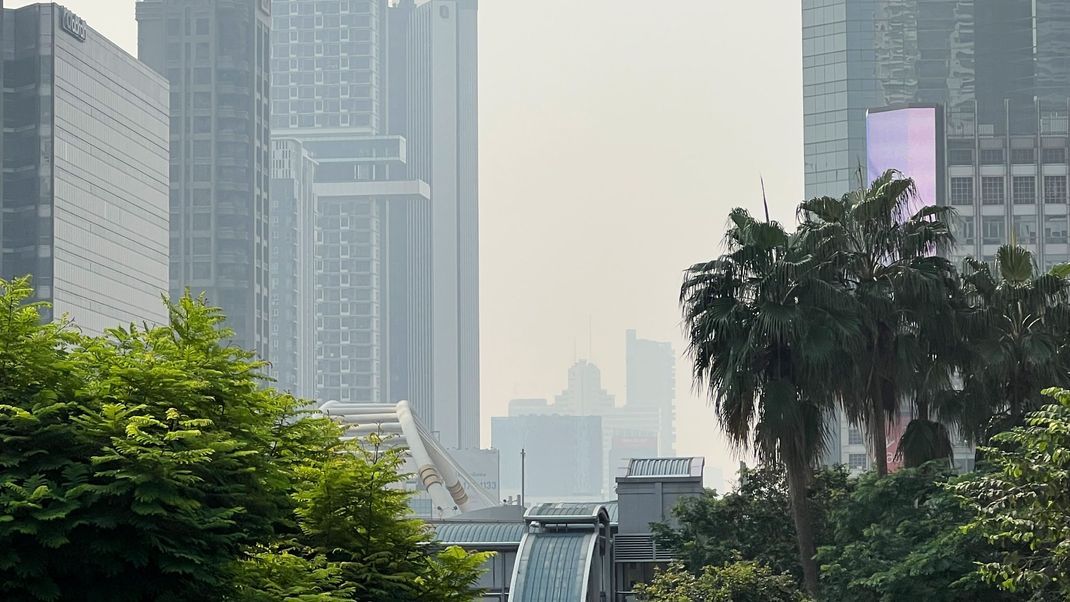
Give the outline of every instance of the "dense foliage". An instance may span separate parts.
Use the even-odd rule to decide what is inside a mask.
[[[774,572],[760,563],[741,561],[718,566],[707,566],[696,576],[677,563],[671,564],[666,570],[658,571],[651,583],[638,586],[637,591],[640,600],[647,602],[803,602],[808,599],[798,589],[792,577]]]
[[[1005,589],[1030,593],[1037,599],[1070,599],[1070,390],[1053,389],[1046,392],[1056,401],[1029,415],[1025,424],[995,436],[986,451],[993,470],[956,484],[953,490],[966,501],[974,512],[967,532],[982,537],[1000,548],[1000,556],[982,565],[982,574]]]
[[[990,264],[967,258],[961,272],[946,258],[954,245],[948,207],[920,206],[912,180],[893,170],[839,198],[817,198],[800,204],[795,232],[736,208],[729,215],[725,253],[685,270],[680,299],[695,384],[707,390],[722,430],[739,450],[753,451],[761,466],[786,475],[786,487],[745,488],[721,497],[711,494],[680,507],[678,529],[661,528],[659,536],[678,549],[692,574],[739,559],[759,562],[781,573],[797,576],[809,594],[835,600],[986,600],[1021,599],[1017,591],[1051,600],[1054,591],[1065,597],[1070,538],[1066,525],[1070,453],[1062,392],[1058,404],[1042,408],[1044,387],[1070,385],[1070,265],[1058,265],[1042,274],[1029,251],[1013,244],[1002,246]],[[831,436],[833,411],[865,430],[873,474],[846,486],[828,511],[814,507],[822,481],[813,474]],[[960,442],[980,444],[976,463],[984,472],[959,483],[948,473],[954,432]],[[795,538],[797,562],[784,553],[789,534]],[[897,441],[886,441],[891,426],[906,423]],[[907,470],[889,476],[891,461],[900,459]]]
[[[819,549],[818,558],[822,571],[822,596],[829,600],[880,601],[917,600],[953,602],[1011,600],[1016,598],[1002,594],[981,579],[975,563],[995,557],[995,550],[977,535],[964,533],[962,528],[970,514],[945,487],[953,478],[945,462],[933,462],[918,468],[900,470],[883,479],[873,473],[864,475],[853,484],[851,493],[829,514],[829,541]]]
[[[685,498],[672,510],[676,525],[656,524],[652,527],[660,545],[673,549],[689,568],[699,569],[706,566],[720,566],[742,559],[756,562],[778,573],[790,574],[801,581],[802,577],[793,523],[790,516],[790,500],[784,472],[776,467],[742,468],[737,488],[722,495],[710,490],[700,497]],[[840,468],[816,472],[810,487],[808,498],[815,526],[815,541],[819,546],[830,542],[827,525],[829,515],[851,491],[846,471]]]
[[[435,551],[430,535],[415,522],[406,520],[405,495],[392,486],[399,480],[397,452],[369,454],[342,442],[337,424],[302,412],[303,402],[262,385],[261,366],[249,353],[229,345],[219,312],[188,296],[171,306],[169,326],[114,329],[100,337],[88,337],[62,324],[42,323],[27,281],[0,282],[0,598],[11,600],[143,601],[266,600],[467,600],[477,595],[471,588],[482,560],[455,550]]]

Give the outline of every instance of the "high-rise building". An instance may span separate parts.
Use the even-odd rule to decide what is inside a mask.
[[[652,409],[658,412],[658,435],[657,454],[663,457],[675,456],[675,371],[676,357],[670,343],[638,338],[635,330],[627,330],[626,335],[626,408],[635,409]]]
[[[559,499],[582,501],[603,499],[603,460],[601,416],[551,415],[521,415],[492,418],[492,447],[498,451],[500,466],[500,496],[519,496],[521,492],[521,450],[524,452],[524,490],[526,504]]]
[[[205,292],[210,303],[223,309],[237,344],[269,360],[269,203],[271,147],[270,142],[270,0],[139,0],[135,8],[139,27],[139,57],[170,81],[170,146],[171,150],[170,209],[170,289],[173,297],[188,289],[195,295]]]
[[[314,395],[315,371],[315,257],[316,201],[314,181],[317,164],[302,144],[294,139],[277,138],[272,141],[273,150],[271,171],[270,204],[271,219],[269,253],[271,325],[270,342],[271,373],[276,380],[276,386],[304,399],[312,399]]]
[[[167,323],[167,312],[159,296],[167,291],[168,89],[164,79],[91,28],[74,13],[57,4],[48,3],[3,10],[2,49],[3,135],[0,275],[6,278],[32,275],[37,299],[50,302],[56,318],[68,313],[83,331],[97,335],[107,328],[133,323]]]
[[[318,161],[317,192],[319,205],[317,259],[317,399],[387,403],[405,399],[447,448],[477,448],[479,411],[478,368],[478,307],[476,6],[474,0],[403,1],[391,8],[386,0],[275,0],[273,23],[273,135],[300,139]]]
[[[396,266],[392,245],[399,241],[388,236],[394,218],[403,211],[427,211],[429,192],[426,182],[389,179],[389,173],[402,167],[405,149],[404,140],[397,137],[355,137],[344,135],[306,138],[306,143],[320,163],[316,187],[319,208],[316,277],[317,399],[373,403],[407,400],[418,416],[435,432],[428,392],[402,397],[392,392],[389,382],[392,366],[390,325],[407,317],[395,313],[390,294],[405,294],[409,265]],[[417,245],[429,246],[428,238],[416,239]],[[428,289],[422,285],[413,296]],[[419,314],[411,327],[420,324]]]
[[[387,118],[391,133],[405,136],[408,146],[408,178],[429,183],[431,191],[429,216],[416,218],[431,221],[419,228],[431,233],[431,389],[433,393],[432,416],[427,418],[447,447],[474,448],[479,444],[478,163],[477,0],[402,0],[389,12],[390,92]]]
[[[928,203],[954,206],[957,213],[954,229],[959,244],[951,257],[957,263],[966,255],[992,261],[998,246],[1012,239],[1034,251],[1042,269],[1070,259],[1067,224],[1070,123],[1070,8],[1062,0],[803,0],[803,50],[806,196],[837,195],[859,186],[875,156],[896,156],[886,148],[895,141],[886,128],[872,128],[874,117],[890,114],[889,121],[915,119],[902,109],[930,107],[935,111],[922,115],[936,131],[924,152],[936,156]],[[841,423],[833,448],[834,455],[860,466],[864,461],[862,436]],[[956,458],[961,467],[968,467],[966,458]]]
[[[315,260],[315,398],[320,401],[388,403],[391,399],[386,387],[388,363],[385,331],[387,282],[385,267],[387,207],[382,199],[366,196],[367,183],[389,179],[391,167],[403,158],[404,144],[375,137],[385,129],[384,102],[386,0],[321,1],[309,0],[274,0],[273,7],[272,60],[272,136],[299,139],[320,163],[315,185],[324,191],[317,201]]]
[[[562,392],[555,397],[554,407],[561,412],[583,415],[594,414],[610,411],[615,408],[614,396],[601,387],[601,371],[596,365],[586,360],[578,360],[569,368],[567,386]]]

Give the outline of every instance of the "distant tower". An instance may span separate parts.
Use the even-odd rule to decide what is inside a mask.
[[[173,298],[188,289],[194,294],[206,292],[209,303],[222,308],[234,333],[234,343],[257,353],[263,360],[269,358],[269,220],[270,102],[270,0],[142,0],[135,5],[139,29],[139,58],[170,80],[171,111],[170,144],[171,152],[170,207],[170,287]]]
[[[614,396],[602,388],[601,381],[601,371],[596,365],[585,360],[579,360],[568,370],[568,385],[566,389],[556,396],[554,408],[561,412],[580,415],[598,415],[614,411]]]
[[[634,330],[627,330],[626,338],[626,407],[630,409],[656,409],[659,414],[658,440],[659,454],[665,457],[675,456],[675,368],[676,358],[670,343],[660,342],[638,338]]]

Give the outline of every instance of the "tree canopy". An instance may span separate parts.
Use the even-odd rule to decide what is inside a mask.
[[[116,328],[99,337],[86,336],[65,323],[42,323],[27,280],[0,281],[0,598],[15,600],[143,601],[266,600],[470,600],[479,593],[472,587],[484,557],[436,548],[429,532],[407,516],[406,494],[394,486],[400,480],[398,452],[377,452],[341,441],[339,425],[302,410],[306,403],[264,385],[263,364],[229,343],[221,313],[189,295],[169,305],[169,325]]]

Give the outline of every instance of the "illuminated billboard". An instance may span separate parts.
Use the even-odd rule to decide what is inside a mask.
[[[918,193],[918,203],[909,210],[911,215],[924,206],[938,204],[941,141],[940,110],[938,106],[911,106],[902,108],[872,109],[867,112],[867,174],[869,183],[889,169],[895,169],[914,179]]]

